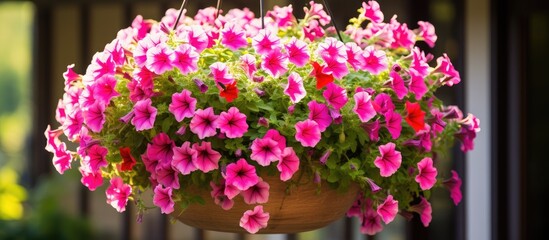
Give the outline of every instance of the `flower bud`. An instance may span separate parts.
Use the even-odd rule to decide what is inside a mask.
[[[294,112],[295,110],[295,105],[290,105],[288,108],[288,112],[291,116]]]
[[[264,80],[264,76],[254,76],[253,79],[254,82],[259,83],[263,82]]]
[[[234,153],[237,158],[241,157],[242,155],[242,149],[238,148],[239,149],[236,149],[235,153]]]
[[[194,82],[198,87],[201,92],[201,93],[205,93],[208,89],[208,86],[201,80],[196,78],[192,80],[194,81]]]
[[[320,184],[321,180],[320,174],[317,170],[314,174],[314,180],[313,178],[314,183],[319,184]]]
[[[258,96],[263,97],[265,95],[265,91],[262,90],[258,88],[254,88],[254,91]]]
[[[340,143],[344,143],[346,138],[344,131],[343,133],[342,131],[339,135],[339,141]]]
[[[176,132],[176,134],[180,135],[184,135],[186,132],[187,125],[185,124],[183,124]]]
[[[258,121],[258,125],[268,128],[269,127],[269,123],[267,119],[263,117],[260,117]]]
[[[321,157],[320,160],[319,160],[321,164],[325,165],[332,152],[332,150],[331,149],[327,150]]]
[[[399,64],[394,64],[392,67],[392,71],[399,72],[403,69],[402,68]]]

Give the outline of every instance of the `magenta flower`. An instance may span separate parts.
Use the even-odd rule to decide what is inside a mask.
[[[324,26],[330,23],[331,18],[330,17],[323,9],[323,5],[319,3],[315,3],[314,1],[310,1],[309,3],[312,7],[309,9],[305,7],[304,6],[304,10],[305,14],[306,14],[312,18],[318,18],[320,23]]]
[[[462,195],[461,190],[462,181],[456,171],[452,170],[451,173],[452,173],[452,177],[451,178],[444,181],[443,184],[450,191],[450,195],[453,201],[456,206],[460,203],[462,199]]]
[[[424,95],[428,92],[428,89],[425,83],[425,81],[423,77],[419,75],[420,74],[415,71],[416,70],[410,69],[410,73],[411,79],[409,84],[409,88],[410,92],[414,93],[415,95],[416,100],[421,100]]]
[[[371,97],[369,93],[365,92],[357,92],[354,96],[355,101],[355,105],[353,108],[353,112],[354,112],[358,115],[359,119],[363,122],[367,122],[371,119],[376,115],[376,112],[372,104]]]
[[[362,5],[364,9],[364,16],[368,19],[372,21],[374,23],[380,23],[384,20],[384,15],[380,9],[380,4],[376,1],[368,1],[368,3],[364,2],[363,1]]]
[[[246,204],[260,204],[267,203],[268,201],[269,195],[269,191],[270,187],[268,183],[264,181],[259,181],[259,182],[241,193]]]
[[[221,154],[211,148],[211,142],[202,142],[201,144],[195,143],[193,144],[193,148],[196,152],[196,158],[193,158],[193,164],[200,170],[205,173],[218,168],[218,164],[220,157],[221,159]]]
[[[311,120],[315,121],[318,125],[320,132],[324,132],[330,125],[332,121],[332,118],[329,111],[328,107],[326,105],[319,103],[315,101],[311,101],[307,104],[309,108],[309,114],[308,118]]]
[[[147,59],[145,64],[147,68],[156,74],[160,75],[167,71],[171,70],[173,68],[172,63],[173,55],[174,53],[166,43],[163,42],[153,47],[147,51]]]
[[[300,142],[302,146],[307,147],[314,147],[321,139],[321,132],[319,126],[317,122],[309,119],[306,119],[306,120],[298,122],[295,124],[296,132],[295,139]]]
[[[281,158],[277,166],[277,169],[281,172],[280,177],[281,181],[286,181],[292,178],[293,174],[299,170],[299,167],[300,161],[298,157],[292,147],[287,147],[283,150]]]
[[[438,58],[437,61],[437,67],[435,67],[434,72],[443,73],[446,77],[441,79],[442,86],[443,85],[454,86],[452,85],[457,84],[461,81],[459,72],[455,69],[449,58],[447,54],[443,54],[443,56]]]
[[[430,203],[422,196],[420,196],[421,200],[422,201],[418,204],[410,207],[410,211],[418,213],[420,216],[421,221],[425,227],[428,227],[432,219],[432,208]]]
[[[227,138],[239,138],[243,136],[248,130],[248,125],[246,122],[246,115],[241,113],[236,107],[232,107],[226,112],[222,112],[219,117],[217,121],[220,129],[220,132],[225,134]]]
[[[380,169],[380,175],[383,177],[388,177],[392,175],[397,171],[400,166],[402,161],[402,157],[400,152],[395,150],[396,146],[394,143],[389,142],[387,144],[379,146],[380,155],[374,161],[375,166]]]
[[[282,152],[278,145],[278,142],[270,138],[265,137],[261,139],[259,137],[253,141],[251,147],[252,153],[250,157],[253,160],[257,162],[262,166],[267,166],[271,163],[280,160]]]
[[[320,55],[325,62],[329,62],[328,61],[333,59],[338,62],[341,63],[345,63],[347,60],[347,52],[344,43],[332,37],[327,37],[324,42],[320,43],[318,46],[318,55]]]
[[[247,46],[247,42],[245,34],[245,31],[241,30],[243,29],[233,22],[228,22],[230,23],[226,23],[221,33],[221,43],[228,48],[234,51],[237,50],[242,47],[246,47]]]
[[[166,133],[159,133],[153,138],[151,143],[147,145],[146,155],[149,159],[153,161],[158,161],[161,165],[170,166],[173,158],[173,149],[175,146],[175,144]],[[147,170],[154,172],[156,167]]]
[[[436,35],[434,26],[431,23],[423,21],[418,21],[419,29],[419,34],[418,34],[432,49],[435,45],[435,43],[437,39],[437,35]]]
[[[248,78],[252,78],[257,69],[256,64],[256,59],[253,55],[247,54],[240,56],[240,60],[242,61],[242,65],[247,74]]]
[[[87,154],[88,155],[83,158],[83,162],[82,164],[88,166],[91,171],[95,172],[99,172],[101,167],[106,167],[108,164],[106,157],[108,153],[108,149],[99,145],[100,144],[94,144],[94,145],[88,148],[87,150]]]
[[[398,139],[401,133],[402,127],[402,116],[397,112],[389,112],[385,114],[384,113],[385,121],[385,126],[390,133],[393,139]]]
[[[391,19],[391,23],[394,40],[391,44],[391,47],[396,49],[397,48],[401,47],[405,48],[409,50],[413,47],[415,43],[416,37],[413,31],[409,29],[408,28],[406,23],[399,23],[396,19],[396,15]]]
[[[191,147],[191,143],[186,141],[182,145],[181,147],[173,147],[173,159],[171,162],[171,166],[182,174],[186,176],[197,169],[193,162],[193,158],[197,158],[196,151]]]
[[[263,206],[259,205],[256,205],[253,210],[249,210],[245,212],[240,220],[240,227],[244,228],[248,233],[255,234],[261,229],[266,227],[269,219],[270,218],[269,213],[264,212],[263,210]]]
[[[224,179],[222,179],[223,185],[224,183],[224,188],[223,192],[226,197],[231,200],[239,194],[241,193],[241,190],[240,190],[236,187],[234,185],[230,185],[226,184]]]
[[[224,193],[226,189],[225,183],[223,180],[220,185],[216,185],[214,182],[210,182],[210,187],[211,185],[212,190],[210,193],[212,198],[214,199],[214,203],[217,205],[221,206],[223,210],[228,210],[232,208],[234,204],[234,201],[224,194]]]
[[[255,167],[247,163],[247,162],[244,158],[240,158],[237,162],[227,165],[226,172],[224,176],[226,185],[230,185],[241,191],[244,191],[255,185],[259,182],[259,177],[257,176]]]
[[[471,114],[467,114],[469,115],[465,118],[459,121],[460,125],[460,130],[454,135],[459,139],[460,139],[462,143],[461,147],[461,151],[466,152],[474,149],[474,143],[473,141],[476,137],[477,134],[480,130],[480,120],[473,115]]]
[[[399,99],[401,100],[407,95],[408,91],[401,76],[400,76],[398,72],[394,71],[391,71],[390,73],[391,81],[390,85],[393,90]]]
[[[84,122],[88,128],[94,132],[98,133],[101,131],[106,120],[105,113],[105,105],[103,102],[97,101],[96,102],[87,108],[82,111],[82,114],[84,118]]]
[[[282,152],[286,147],[286,141],[285,137],[280,134],[276,129],[269,129],[265,134],[263,138],[270,138],[278,143],[278,146]]]
[[[346,89],[343,88],[338,85],[333,83],[328,83],[327,88],[323,93],[324,98],[325,98],[329,105],[331,105],[334,109],[338,110],[342,108],[348,101],[347,93]]]
[[[416,45],[412,51],[412,61],[409,68],[415,70],[418,74],[420,76],[424,78],[425,77],[429,74],[429,66],[427,62],[432,59],[432,55],[425,56],[425,52],[421,51]]]
[[[270,31],[265,29],[263,29],[259,31],[259,32],[252,40],[252,45],[257,53],[261,55],[262,54],[266,54],[270,52],[271,50],[275,49],[279,49],[281,46],[280,42],[280,38]]]
[[[196,51],[194,47],[188,44],[181,44],[176,48],[174,52],[171,56],[171,65],[177,67],[183,75],[197,71],[197,66],[199,55]]]
[[[193,133],[197,134],[200,139],[203,139],[207,137],[216,136],[216,130],[218,127],[218,115],[215,115],[212,107],[209,107],[203,110],[201,109],[195,110],[195,114],[190,123],[190,129]]]
[[[272,18],[279,28],[290,27],[295,21],[295,19],[293,15],[293,9],[292,5],[291,5],[283,7],[275,6],[274,5],[273,11],[268,11],[267,14],[268,17]]]
[[[172,96],[172,101],[169,106],[169,111],[174,114],[176,121],[181,122],[185,118],[190,118],[194,116],[196,105],[197,100],[190,95],[192,94],[189,90],[185,89],[180,93],[174,93]]]
[[[67,151],[66,149],[66,145],[63,141],[55,151],[54,154],[52,161],[55,168],[60,174],[62,174],[67,170],[71,168],[71,164],[72,158],[71,152]]]
[[[290,99],[293,104],[297,103],[304,98],[307,94],[303,84],[303,80],[301,76],[297,73],[293,72],[289,75],[288,79],[288,83],[285,88],[284,91],[285,94],[290,97]]]
[[[174,210],[175,203],[172,198],[172,194],[173,190],[170,186],[165,188],[161,185],[160,184],[155,187],[153,201],[154,205],[160,207],[162,213],[165,214],[169,214],[173,212]]]
[[[74,140],[78,139],[79,135],[83,128],[84,119],[83,116],[82,111],[75,109],[75,110],[69,113],[68,113],[62,126],[63,131],[70,141],[74,141]]]
[[[419,183],[419,187],[423,190],[428,190],[432,188],[435,184],[437,181],[437,170],[433,165],[433,159],[426,157],[417,163],[417,168],[419,172],[416,177],[416,182]]]
[[[99,78],[105,75],[114,75],[116,66],[111,54],[107,52],[98,52],[92,57],[92,61],[88,68],[86,72],[92,74],[87,74],[83,77],[83,81],[87,86],[94,80]]]
[[[376,142],[379,141],[379,135],[380,125],[379,120],[376,120],[370,123],[365,123],[362,125],[365,130],[368,134],[370,141]]]
[[[189,44],[195,48],[197,52],[202,52],[208,45],[208,37],[205,31],[199,26],[194,25],[192,26],[186,26],[186,32],[185,36]]]
[[[164,186],[169,187],[173,189],[178,189],[180,188],[178,172],[173,168],[172,167],[170,162],[169,164],[163,165],[159,165],[155,170],[154,174],[150,175],[160,184]]]
[[[133,107],[134,116],[130,122],[135,126],[137,131],[141,131],[145,130],[152,129],[156,118],[157,110],[156,108],[152,106],[152,103],[150,99],[139,100]]]
[[[341,61],[334,57],[335,58],[329,58],[325,60],[325,65],[323,65],[322,73],[328,75],[332,75],[336,78],[341,79],[346,76],[349,72],[349,68],[348,70],[346,63],[346,60],[343,60],[343,62],[339,62]]]
[[[82,76],[73,71],[75,64],[71,64],[67,66],[67,71],[63,73],[63,77],[65,81],[64,84],[65,85],[65,89],[67,89],[71,86],[72,82],[74,82],[81,79],[82,77]]]
[[[59,129],[51,130],[51,126],[49,125],[48,125],[44,133],[45,136],[47,141],[45,149],[49,152],[54,153],[58,150],[62,142],[59,139],[59,135],[60,137],[63,133],[61,129]]]
[[[261,64],[262,68],[266,70],[271,76],[276,77],[277,77],[283,74],[287,71],[287,67],[288,59],[287,55],[278,49],[273,49],[273,50],[263,55]]]
[[[81,179],[81,183],[85,186],[91,191],[97,190],[96,189],[100,186],[101,186],[103,182],[103,178],[101,173],[100,171],[96,172],[92,171],[88,168],[90,167],[82,166],[79,169],[82,176]]]
[[[363,60],[364,60],[362,56],[363,54],[363,50],[354,42],[348,42],[347,44],[346,42],[347,61],[356,71],[363,68]]]
[[[106,74],[96,80],[93,85],[93,96],[94,100],[102,101],[105,103],[103,104],[108,104],[112,98],[116,97],[121,95],[115,90],[115,89],[117,82],[116,77],[115,79],[114,75]]]
[[[308,49],[306,43],[294,37],[293,36],[289,43],[285,45],[288,55],[288,60],[292,63],[299,67],[303,67],[308,61],[310,57]]]
[[[392,112],[395,110],[395,106],[392,101],[390,96],[388,94],[384,93],[379,93],[375,98],[373,104],[374,108],[378,113],[383,114],[387,113],[388,112]]]
[[[132,192],[131,186],[127,184],[124,184],[122,178],[118,177],[113,177],[110,181],[110,186],[107,188],[106,193],[107,200],[105,201],[109,204],[119,212],[123,212],[126,210],[126,206],[128,201],[128,199]]]
[[[229,85],[235,81],[233,76],[229,73],[228,68],[226,64],[221,62],[218,62],[214,63],[209,67],[213,76],[214,80],[221,83],[225,85]]]
[[[367,207],[362,217],[360,231],[365,234],[371,235],[375,235],[383,230],[383,226],[381,223],[381,216],[375,211],[374,210]]]
[[[382,72],[386,70],[388,66],[388,61],[385,52],[382,50],[376,50],[373,45],[372,45],[365,48],[362,56],[364,60],[363,67],[363,69],[375,75],[377,75]]]
[[[377,212],[381,218],[385,223],[386,224],[388,224],[393,221],[396,216],[398,212],[398,201],[393,199],[393,195],[388,195],[384,202],[377,207]]]

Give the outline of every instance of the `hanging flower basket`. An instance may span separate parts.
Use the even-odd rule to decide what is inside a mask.
[[[407,216],[418,213],[426,227],[431,221],[430,188],[447,186],[455,205],[461,201],[461,181],[456,172],[438,172],[438,152],[445,152],[458,138],[463,151],[471,150],[479,127],[479,120],[470,114],[465,117],[456,106],[445,106],[433,95],[439,87],[450,87],[460,82],[459,74],[445,54],[432,63],[433,56],[415,46],[416,41],[425,41],[431,48],[437,39],[432,24],[420,21],[418,29],[412,30],[394,17],[386,22],[377,2],[371,1],[363,4],[343,33],[330,26],[330,18],[323,5],[312,2],[304,8],[305,18],[296,20],[292,6],[276,7],[260,19],[247,9],[233,9],[222,15],[214,8],[201,9],[193,18],[171,8],[160,21],[144,20],[139,16],[100,52],[96,53],[84,74],[76,74],[71,64],[65,73],[65,93],[57,106],[56,119],[60,128],[46,128],[47,150],[54,154],[53,163],[59,174],[76,167],[82,175],[81,183],[93,191],[105,183],[107,203],[122,213],[130,200],[137,205],[139,217],[149,208],[142,199],[151,198],[160,211],[192,226],[219,231],[259,233],[301,232],[324,226],[344,215],[360,217],[363,233],[376,234],[399,213]],[[76,150],[67,149],[66,140],[76,143]]]

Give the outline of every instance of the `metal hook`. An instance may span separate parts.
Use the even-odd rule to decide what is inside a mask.
[[[330,15],[332,24],[333,25],[340,40],[341,41],[343,42],[343,40],[336,24],[335,21],[334,17],[332,13],[326,0],[323,0],[323,4],[325,7],[328,14]]]
[[[177,27],[181,17],[184,9],[186,5],[187,1],[188,0],[183,0],[181,7],[180,6],[180,11],[177,18],[173,28],[173,31],[175,31]]]
[[[263,29],[265,28],[264,13],[264,0],[260,0],[260,13],[262,28]]]
[[[215,19],[217,19],[219,15],[220,9],[221,8],[222,0],[218,0],[217,2],[216,9],[216,15]]]

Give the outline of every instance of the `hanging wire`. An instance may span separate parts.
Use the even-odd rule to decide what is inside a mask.
[[[264,13],[264,0],[260,0],[260,13],[262,28],[263,29],[265,28]]]
[[[323,4],[325,7],[328,14],[330,15],[332,24],[333,25],[340,40],[341,41],[343,42],[343,40],[337,26],[335,21],[334,16],[332,13],[326,0],[323,0]]]
[[[216,15],[215,19],[217,19],[219,15],[222,2],[222,0],[218,0],[217,2],[216,9]]]
[[[188,0],[183,0],[182,5],[181,5],[179,13],[174,25],[173,30],[175,31],[177,27],[181,17],[183,13],[183,11],[186,5],[187,1]]]

